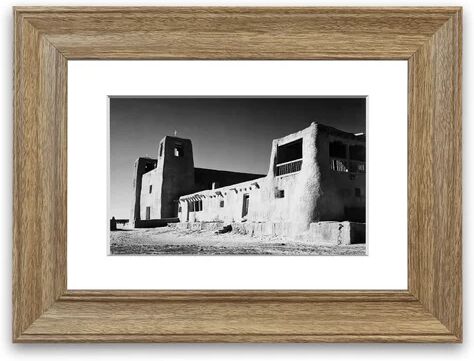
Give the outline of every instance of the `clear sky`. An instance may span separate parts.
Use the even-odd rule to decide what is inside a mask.
[[[265,174],[268,170],[272,140],[306,128],[314,121],[352,133],[365,132],[366,106],[365,98],[123,98],[110,98],[110,196],[111,216],[118,218],[128,218],[131,201],[132,171],[134,161],[143,155],[157,159],[158,143],[165,135],[173,135],[176,130],[178,137],[188,138],[192,141],[195,167]]]

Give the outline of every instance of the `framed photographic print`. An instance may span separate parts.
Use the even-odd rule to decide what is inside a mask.
[[[462,342],[461,227],[461,8],[205,8],[21,7],[15,9],[14,252],[14,342]]]
[[[110,211],[111,215],[110,254],[246,254],[307,255],[325,253],[365,255],[365,98],[303,98],[169,97],[163,98],[110,98]],[[307,121],[317,114],[333,125],[346,122],[356,129],[352,134],[330,126]],[[137,158],[138,148],[148,142],[156,154],[155,158],[144,154]],[[342,245],[337,248],[311,247],[319,244]],[[315,223],[310,237],[305,234],[316,219],[322,223]],[[197,168],[199,161],[214,168]],[[341,110],[332,119],[330,109]],[[157,143],[156,134],[166,135]],[[363,244],[353,248],[343,247],[351,244]],[[319,165],[318,156],[327,153]],[[274,140],[282,133],[292,133]],[[307,242],[307,237],[315,238],[313,242]],[[177,129],[190,136],[185,138]],[[353,188],[343,188],[348,183]]]

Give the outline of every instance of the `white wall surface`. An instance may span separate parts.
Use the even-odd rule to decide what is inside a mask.
[[[86,358],[90,360],[141,360],[146,359],[163,360],[254,360],[322,360],[329,359],[333,361],[346,359],[379,360],[465,360],[474,358],[474,341],[472,335],[473,314],[472,309],[472,265],[474,257],[472,215],[474,211],[474,198],[471,186],[474,182],[474,144],[474,138],[472,90],[474,79],[469,65],[473,63],[472,48],[473,40],[474,2],[468,0],[448,1],[425,0],[409,1],[325,1],[265,1],[261,0],[219,1],[103,1],[99,2],[87,1],[20,1],[2,0],[0,4],[0,115],[0,241],[0,360],[82,360]],[[12,345],[11,340],[11,294],[12,214],[12,61],[13,37],[12,6],[17,5],[94,5],[282,5],[331,6],[335,5],[398,6],[408,5],[425,6],[464,6],[463,101],[464,162],[463,166],[464,212],[464,249],[463,253],[464,265],[464,345],[383,345],[379,344],[367,345],[341,344],[331,345],[225,345],[221,344],[213,345],[149,345],[145,344],[131,345],[100,344],[88,345]]]

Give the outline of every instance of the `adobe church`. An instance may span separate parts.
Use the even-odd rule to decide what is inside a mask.
[[[133,193],[130,222],[132,227],[154,227],[165,222],[179,222],[185,226],[212,224],[232,224],[236,227],[243,227],[255,234],[296,234],[306,231],[314,224],[325,221],[365,223],[366,193],[365,135],[348,133],[322,124],[312,123],[309,127],[273,141],[267,174],[254,174],[199,168],[194,167],[192,141],[167,135],[159,142],[157,159],[139,157],[134,164]]]

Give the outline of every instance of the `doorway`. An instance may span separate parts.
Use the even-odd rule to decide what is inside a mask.
[[[249,207],[249,194],[244,194],[243,197],[242,217],[243,217],[247,216]]]

